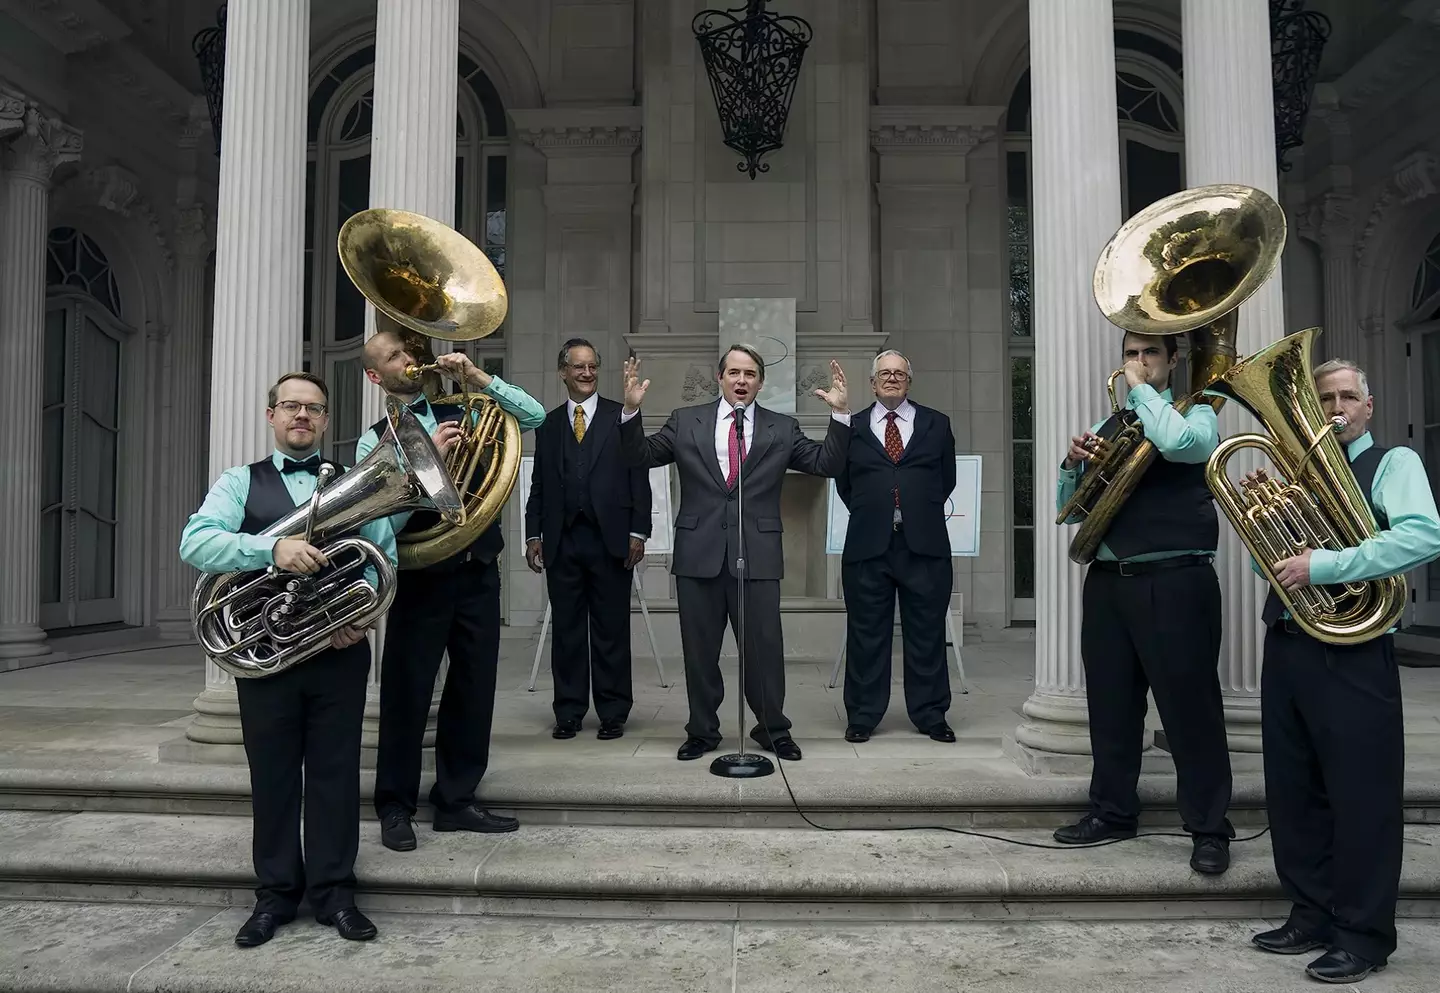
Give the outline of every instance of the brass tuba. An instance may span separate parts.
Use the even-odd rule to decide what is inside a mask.
[[[1309,585],[1286,592],[1275,579],[1274,564],[1307,548],[1340,550],[1377,534],[1377,523],[1336,434],[1344,425],[1343,418],[1333,422],[1323,414],[1313,380],[1310,351],[1321,328],[1309,328],[1287,336],[1238,363],[1207,389],[1238,403],[1259,420],[1267,434],[1239,434],[1221,441],[1206,463],[1206,482],[1268,581],[1298,625],[1315,639],[1338,645],[1359,643],[1377,637],[1398,622],[1406,604],[1407,586],[1404,575],[1332,586]],[[1243,447],[1262,451],[1285,480],[1270,480],[1263,472],[1237,489],[1226,473],[1228,460]]]
[[[1279,262],[1287,231],[1284,213],[1269,195],[1253,187],[1222,184],[1187,189],[1150,205],[1123,224],[1101,252],[1093,276],[1093,296],[1106,319],[1124,331],[1148,335],[1189,334],[1189,395],[1174,402],[1182,415],[1198,401],[1218,408],[1222,401],[1199,393],[1235,363],[1239,306],[1269,278]],[[1121,368],[1110,375],[1107,388],[1113,411],[1096,433],[1098,438],[1076,491],[1055,518],[1059,525],[1077,513],[1083,516],[1068,553],[1080,565],[1092,561],[1115,516],[1157,455],[1136,414],[1121,409],[1115,397],[1115,382],[1124,374]]]
[[[330,565],[314,576],[285,573],[272,566],[264,570],[202,575],[190,600],[196,638],[206,654],[222,669],[238,678],[258,678],[278,674],[328,648],[330,635],[344,625],[368,626],[385,613],[395,596],[396,575],[387,557],[374,543],[351,532],[367,522],[413,508],[432,505],[449,520],[461,518],[461,500],[435,446],[415,415],[401,401],[387,400],[387,430],[380,444],[360,463],[331,483],[333,466],[322,465],[312,500],[260,533],[278,538],[299,537],[321,549]],[[373,567],[377,580],[373,585],[363,573]]]
[[[377,320],[394,324],[419,362],[405,370],[410,379],[420,379],[430,402],[462,406],[462,437],[444,458],[446,470],[461,495],[463,512],[459,520],[442,519],[396,534],[400,569],[422,568],[445,559],[474,541],[498,517],[518,478],[521,453],[519,422],[487,395],[443,392],[427,339],[457,342],[485,338],[499,327],[508,312],[508,295],[497,270],[482,250],[452,227],[423,215],[396,209],[373,208],[356,213],[341,226],[336,249],[348,277],[377,310]]]

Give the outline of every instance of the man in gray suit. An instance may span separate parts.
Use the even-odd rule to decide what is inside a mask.
[[[744,697],[759,721],[749,734],[761,747],[788,761],[800,761],[802,753],[790,734],[791,723],[783,713],[785,689],[779,582],[784,573],[780,503],[781,484],[787,469],[832,478],[845,468],[851,435],[847,388],[843,371],[833,360],[831,390],[814,392],[833,412],[824,444],[806,438],[795,418],[767,410],[754,403],[764,382],[764,361],[754,348],[735,344],[718,362],[719,401],[676,409],[658,432],[646,438],[638,413],[650,380],[640,381],[638,359],[627,360],[624,372],[625,397],[619,436],[623,458],[633,467],[676,464],[681,487],[673,556],[690,715],[687,740],[676,753],[679,760],[692,760],[716,749],[720,741],[718,710],[725,693],[718,660],[727,616],[735,629],[738,601],[736,574],[739,488],[744,496],[744,571],[747,579]]]

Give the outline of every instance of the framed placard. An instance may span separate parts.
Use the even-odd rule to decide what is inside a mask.
[[[958,455],[956,459],[956,484],[946,502],[945,519],[952,556],[977,556],[979,551],[982,465],[982,457],[978,455]],[[826,554],[842,554],[849,523],[849,512],[839,497],[834,480],[829,480],[826,544]]]
[[[646,544],[646,555],[659,555],[670,554],[673,549],[673,510],[670,491],[670,466],[651,468],[649,474],[652,501],[651,514],[652,533]],[[520,500],[519,508],[522,519],[530,496],[535,458],[532,454],[521,458],[518,485]]]

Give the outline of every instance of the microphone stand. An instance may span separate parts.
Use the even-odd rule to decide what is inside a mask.
[[[746,567],[744,537],[744,479],[743,464],[745,460],[742,456],[737,462],[736,479],[737,529],[737,554],[735,562],[735,573],[737,586],[736,640],[740,684],[736,689],[738,708],[737,734],[740,746],[738,752],[717,757],[711,762],[710,773],[727,778],[758,778],[774,774],[774,765],[766,756],[745,752],[745,716],[746,602],[747,586],[745,576]],[[744,450],[745,403],[734,403],[734,409],[740,416],[734,421],[739,447]]]

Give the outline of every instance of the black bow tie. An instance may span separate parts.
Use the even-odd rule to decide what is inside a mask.
[[[283,461],[281,471],[286,474],[297,472],[308,472],[317,476],[322,463],[320,456],[318,454],[302,461],[293,460],[288,458]]]
[[[412,411],[418,414],[423,414],[427,412],[429,408],[428,399],[422,395],[418,400],[413,402],[408,405]]]

